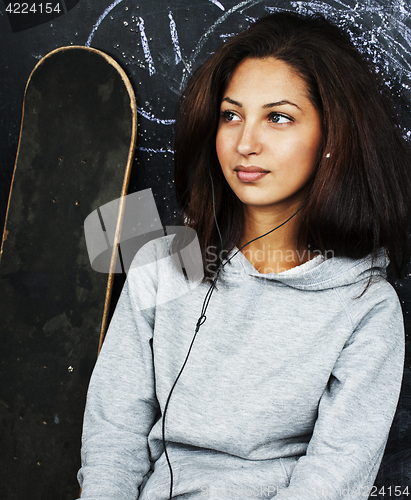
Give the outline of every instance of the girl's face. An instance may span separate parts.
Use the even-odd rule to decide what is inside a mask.
[[[314,175],[318,161],[321,138],[321,116],[309,99],[307,86],[303,79],[286,63],[271,57],[263,59],[247,59],[238,66],[225,92],[221,105],[221,113],[216,138],[217,155],[225,178],[234,192],[245,205],[250,206],[284,209],[306,200],[306,196],[304,188]]]

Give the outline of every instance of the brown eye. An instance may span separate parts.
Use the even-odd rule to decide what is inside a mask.
[[[278,124],[287,123],[293,121],[291,118],[285,115],[278,113],[274,113],[276,112],[269,114],[269,120],[274,123],[280,123]]]
[[[221,112],[221,116],[225,121],[229,122],[233,121],[237,121],[236,118],[239,120],[238,116],[234,113],[228,110]]]

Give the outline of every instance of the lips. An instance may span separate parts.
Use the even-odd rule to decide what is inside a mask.
[[[254,166],[246,167],[239,165],[234,169],[237,174],[238,179],[244,182],[252,182],[256,181],[260,179],[270,172],[259,167]]]

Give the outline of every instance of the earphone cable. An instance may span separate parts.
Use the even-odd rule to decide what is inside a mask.
[[[239,248],[223,265],[224,266],[228,263],[243,249],[248,245],[253,242],[264,237],[278,229],[284,225],[288,222],[299,213],[302,208],[308,203],[309,199],[308,198],[295,213],[282,223],[269,231],[260,236],[257,237],[251,240]]]
[[[187,363],[197,334],[201,326],[206,320],[205,314],[217,281],[222,267],[220,267],[204,299],[200,316],[197,322],[195,332],[189,347],[185,360],[172,386],[168,395],[164,409],[162,423],[162,441],[166,458],[170,473],[170,489],[169,500],[172,500],[173,484],[173,472],[166,444],[165,433],[165,425],[166,415],[171,396],[184,369]]]
[[[264,234],[251,240],[242,246],[228,259],[223,263],[221,263],[211,284],[206,294],[204,299],[200,316],[197,321],[196,328],[185,359],[183,364],[172,386],[168,395],[164,409],[162,423],[162,441],[166,458],[170,473],[170,489],[169,500],[172,500],[173,488],[173,472],[166,445],[165,432],[165,426],[166,414],[171,396],[186,365],[195,340],[201,326],[203,325],[207,318],[205,314],[216,286],[221,270],[244,248],[251,243],[266,236],[283,226],[299,213],[302,208],[308,203],[309,199],[308,198],[295,213],[282,223]],[[214,188],[210,169],[209,171],[211,180],[214,219],[221,242],[221,249],[223,249],[223,244],[221,235],[216,216],[214,198]]]

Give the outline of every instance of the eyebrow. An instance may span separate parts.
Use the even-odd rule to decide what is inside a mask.
[[[270,103],[263,105],[263,109],[266,109],[278,106],[287,105],[291,105],[296,107],[299,109],[301,108],[296,104],[290,101],[286,100],[281,100],[281,101]],[[239,107],[242,107],[242,104],[234,100],[229,97],[224,97],[226,98],[223,98],[222,102],[226,101],[226,102],[230,103]]]

